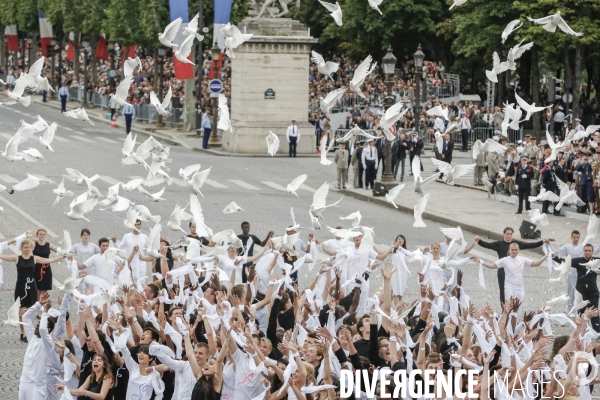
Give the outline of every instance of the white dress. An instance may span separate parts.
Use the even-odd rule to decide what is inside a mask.
[[[145,376],[141,375],[139,365],[131,356],[130,352],[126,349],[121,352],[125,361],[125,364],[129,372],[129,377],[126,398],[128,400],[149,400],[154,392],[153,379],[158,379],[160,382],[160,374],[155,371]],[[155,400],[162,400],[163,394],[162,392],[158,393],[155,393]]]
[[[392,292],[393,296],[403,296],[407,284],[408,276],[410,273],[406,262],[408,257],[412,257],[413,253],[409,251],[402,247],[399,247],[396,251],[392,253],[391,260],[396,270],[393,274],[391,280],[392,288]]]

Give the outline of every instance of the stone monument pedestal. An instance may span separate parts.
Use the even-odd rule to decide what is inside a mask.
[[[242,33],[252,33],[253,37],[234,50],[235,58],[231,59],[232,65],[231,112],[232,132],[223,132],[223,148],[227,151],[235,153],[267,153],[266,138],[270,130],[278,135],[281,143],[278,154],[288,154],[286,131],[292,119],[296,119],[301,133],[300,142],[297,147],[297,153],[316,153],[314,127],[308,122],[309,72],[311,45],[317,42],[300,22],[287,18],[265,18],[255,19],[247,18],[237,26]]]

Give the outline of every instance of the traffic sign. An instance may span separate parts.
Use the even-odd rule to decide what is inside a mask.
[[[389,130],[392,134],[393,135],[397,134],[396,133],[396,129],[397,130],[395,123],[394,125],[390,126]]]
[[[550,108],[547,108],[546,111],[546,117],[547,121],[550,121],[552,117],[552,112]]]
[[[222,92],[223,90],[223,84],[220,80],[216,79],[214,79],[209,82],[209,89],[211,93],[213,93],[217,94]]]

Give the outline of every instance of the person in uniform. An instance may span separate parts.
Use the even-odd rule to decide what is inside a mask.
[[[296,157],[296,149],[300,139],[300,132],[295,119],[292,119],[292,123],[287,129],[286,135],[289,146],[289,157]]]
[[[521,159],[521,163],[516,171],[516,184],[518,188],[518,194],[519,204],[518,209],[516,213],[521,214],[523,210],[523,201],[525,201],[525,208],[527,211],[531,209],[529,199],[530,194],[531,190],[531,181],[534,176],[534,172],[532,167],[528,164],[530,160],[526,157],[524,155]]]
[[[368,143],[368,147],[365,148],[362,153],[362,164],[365,171],[365,187],[368,191],[370,185],[373,190],[377,169],[378,163],[378,154],[377,149],[375,146],[375,141],[371,139]]]
[[[334,161],[336,165],[337,169],[337,189],[346,189],[346,181],[348,169],[348,165],[349,153],[346,147],[346,142],[340,142],[340,148],[337,149],[334,154]]]
[[[353,184],[354,188],[363,188],[363,176],[364,170],[362,164],[362,153],[364,149],[363,142],[357,142],[356,147],[352,155],[351,163],[353,167],[354,179]]]

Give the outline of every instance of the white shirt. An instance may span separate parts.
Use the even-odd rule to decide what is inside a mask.
[[[116,246],[117,247],[126,250],[128,256],[130,255],[136,245],[141,249],[145,248],[147,241],[147,235],[139,233],[141,234],[136,235],[131,232],[124,235],[122,239]],[[134,281],[146,275],[146,263],[139,259],[139,251],[133,258],[130,265],[132,272],[134,276]]]
[[[330,239],[326,241],[321,244],[331,250],[336,251],[340,249],[341,247],[340,240],[336,239]]]
[[[233,259],[232,259],[227,255],[219,255],[218,257],[220,266],[229,277],[231,278],[232,273],[235,269],[236,273],[235,282],[231,284],[233,285],[242,283],[242,270],[243,266],[247,261],[247,257],[239,256]],[[236,260],[242,260],[236,265],[234,264]]]
[[[262,374],[256,371],[257,364],[250,356],[238,349],[231,355],[235,363],[235,400],[250,400],[260,395],[263,391],[263,386],[258,384],[262,378]]]
[[[469,119],[464,116],[460,119],[460,126],[461,130],[464,129],[471,129],[471,124]]]
[[[175,372],[175,379],[173,400],[190,400],[193,389],[196,383],[196,379],[194,375],[189,362],[185,361],[175,360],[168,355],[161,351],[157,351],[157,358],[166,366]]]
[[[501,259],[495,262],[498,268],[504,268],[505,272],[505,285],[511,286],[515,288],[524,288],[523,279],[523,269],[530,266],[532,264],[532,260],[519,256],[513,258],[509,256]]]
[[[129,372],[129,377],[126,398],[129,400],[149,400],[154,392],[152,384],[153,375],[154,373],[159,374],[156,371],[145,376],[140,374],[140,367],[137,362],[133,360],[129,351],[127,349],[121,352],[127,368]],[[162,392],[160,397],[162,399]]]
[[[22,322],[25,323],[24,328],[28,341],[27,347],[23,362],[23,367],[20,381],[22,384],[33,383],[37,385],[45,385],[46,367],[45,362],[39,362],[45,359],[45,352],[42,339],[36,336],[34,325],[31,320],[36,313],[43,308],[40,303],[37,303],[28,309],[23,315]]]
[[[115,256],[105,260],[102,258],[100,254],[94,254],[91,258],[84,262],[87,268],[88,274],[93,275],[104,280],[111,286],[113,285],[114,271],[115,264],[124,260],[117,256]]]
[[[377,147],[373,146],[370,145],[362,150],[362,161],[363,169],[367,170],[366,169],[366,161],[375,161],[375,169],[377,169],[378,165]]]
[[[366,270],[370,259],[375,259],[378,255],[378,253],[371,249],[369,250],[363,250],[357,249],[355,245],[351,243],[346,250],[352,253],[352,257],[348,263],[347,272],[347,278],[349,279],[356,274],[362,275]]]
[[[300,134],[299,127],[296,125],[292,124],[287,128],[286,135],[288,143],[290,142],[290,137],[296,137],[297,139],[297,143],[299,143],[300,139]]]
[[[83,245],[83,243],[77,243],[68,251],[72,254],[77,254],[77,260],[80,264],[85,262],[94,255],[100,253],[100,250],[98,246],[92,243],[88,243],[88,245]]]

